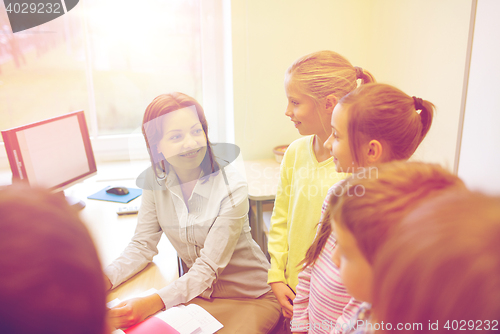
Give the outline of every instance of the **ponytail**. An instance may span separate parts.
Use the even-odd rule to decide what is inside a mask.
[[[332,228],[331,224],[329,211],[328,207],[325,211],[323,218],[319,224],[319,231],[316,236],[313,243],[309,248],[306,253],[305,258],[299,264],[299,266],[303,265],[302,270],[309,266],[314,265],[329,237],[332,232]]]
[[[325,200],[325,203],[328,203],[322,216],[322,218],[319,224],[319,230],[312,244],[307,251],[304,259],[299,264],[299,266],[303,266],[302,270],[309,266],[313,266],[327,242],[332,232],[332,223],[331,221],[332,217],[331,212],[332,212],[331,208],[336,205],[339,198],[337,194],[336,190],[344,186],[345,181],[341,181],[334,186],[333,191],[330,190]]]
[[[349,108],[348,137],[351,152],[354,162],[359,166],[366,166],[366,163],[360,155],[362,145],[366,142],[374,139],[386,143],[388,154],[386,160],[406,160],[410,158],[427,134],[432,123],[434,108],[433,104],[419,98],[409,96],[395,87],[385,84],[370,83],[362,85],[339,101],[339,103]]]
[[[428,101],[424,100],[422,102],[422,106],[420,114],[420,117],[422,125],[421,138],[420,142],[422,141],[428,132],[430,128],[433,119],[434,109],[435,108],[433,104]]]
[[[360,67],[355,66],[354,68],[356,72],[356,77],[357,79],[361,79],[361,84],[373,83],[376,82],[375,79],[371,73],[365,70]]]
[[[359,166],[367,166],[359,154],[361,145],[367,140],[375,139],[387,143],[389,151],[389,160],[407,160],[413,154],[428,132],[432,122],[434,111],[434,104],[416,97],[411,97],[395,87],[384,84],[369,83],[362,85],[343,98],[338,102],[349,107],[348,138],[353,159]],[[329,203],[320,223],[320,228],[313,243],[308,250],[304,260],[298,265],[303,265],[303,269],[314,264],[325,245],[332,231],[331,221],[334,217],[331,212],[339,200],[339,196],[334,195],[340,191],[330,191],[329,195],[325,201]],[[371,74],[358,67],[355,69],[357,78],[371,80]],[[346,187],[345,181],[337,184],[335,190]],[[340,193],[344,193],[343,189]]]

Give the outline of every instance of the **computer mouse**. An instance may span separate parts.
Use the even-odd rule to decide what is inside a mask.
[[[109,193],[122,196],[122,195],[126,195],[129,194],[129,190],[125,187],[114,187],[107,189],[106,192]]]

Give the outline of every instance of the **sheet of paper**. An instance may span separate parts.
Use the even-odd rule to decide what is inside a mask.
[[[191,304],[185,307],[191,316],[198,321],[202,330],[200,333],[205,334],[210,334],[214,333],[222,328],[224,326],[207,311],[198,305],[194,304]]]
[[[182,334],[197,334],[202,333],[200,325],[196,319],[193,319],[191,315],[184,310],[185,306],[180,306],[176,307],[173,307],[167,310],[156,315],[156,316],[172,326],[174,328]]]
[[[156,315],[158,317],[168,323],[182,334],[212,334],[221,329],[224,326],[208,312],[200,306],[193,304],[186,306],[183,305],[171,308]]]
[[[224,326],[207,311],[201,307],[195,304],[191,304],[187,306],[181,305],[156,314],[155,316],[164,321],[171,326],[181,334],[212,334],[221,329]],[[152,288],[137,295],[129,298],[138,297],[144,297],[157,292],[157,289]],[[107,303],[107,307],[111,308],[115,307],[123,301],[117,298]],[[120,334],[125,332],[118,330],[111,334]]]

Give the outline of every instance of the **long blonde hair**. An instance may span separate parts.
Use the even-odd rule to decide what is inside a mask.
[[[304,94],[310,96],[316,101],[323,99],[328,96],[333,94],[339,100],[357,87],[357,79],[361,79],[363,85],[365,83],[375,82],[374,78],[369,72],[358,67],[354,67],[346,58],[333,51],[326,50],[312,53],[299,58],[287,69],[286,76],[289,80],[292,76],[294,81],[302,87]]]

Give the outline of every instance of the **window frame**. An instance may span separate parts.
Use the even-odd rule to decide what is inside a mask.
[[[200,9],[201,37],[202,87],[203,105],[209,126],[209,139],[213,142],[219,142],[234,143],[235,139],[234,130],[234,115],[232,62],[231,5],[230,0],[201,0]],[[85,36],[86,44],[86,82],[89,93],[89,110],[85,110],[88,115],[88,125],[92,146],[97,163],[116,161],[138,160],[149,159],[147,152],[139,144],[130,146],[131,141],[137,143],[144,140],[141,133],[134,133],[115,135],[99,135],[92,77],[88,36]],[[10,168],[3,140],[0,144],[0,169]],[[85,35],[88,30],[85,23]],[[81,1],[83,6],[85,1]]]

